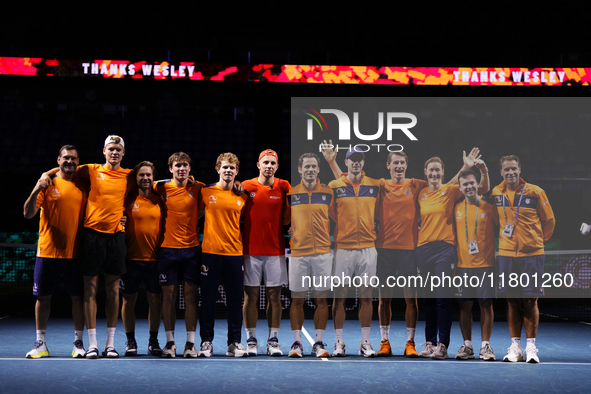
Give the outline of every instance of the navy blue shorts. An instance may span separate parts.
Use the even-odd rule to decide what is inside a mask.
[[[491,299],[496,297],[496,276],[495,267],[468,268],[456,267],[455,276],[461,278],[461,286],[456,287],[456,297],[458,297],[460,301],[475,301],[473,300],[483,301]]]
[[[104,233],[88,228],[84,228],[82,234],[82,248],[81,269],[82,275],[94,277],[98,275],[103,267],[105,273],[111,275],[123,275],[126,271],[125,260],[126,252],[125,235],[123,232],[113,233]]]
[[[377,275],[380,279],[380,283],[385,283],[388,276],[394,276],[399,275],[406,276],[417,275],[416,252],[415,250],[399,250],[380,248],[376,248],[378,254],[377,267]]]
[[[189,248],[160,248],[160,252],[158,262],[159,281],[161,286],[182,284],[183,280],[189,282],[194,285],[199,285],[200,278],[201,256],[201,246]]]
[[[161,288],[159,283],[158,266],[157,261],[149,261],[127,260],[126,264],[127,272],[122,275],[120,282],[120,291],[126,294],[136,294],[139,290],[139,286],[142,281],[145,283],[146,289],[149,292],[153,294],[161,294]]]
[[[455,289],[450,281],[453,277],[454,268],[458,261],[457,257],[456,246],[443,241],[434,241],[418,247],[416,251],[417,267],[420,275],[426,283],[419,291],[419,295],[423,298],[453,298],[455,293]],[[433,291],[430,290],[433,284]],[[449,280],[443,280],[449,277]]]
[[[544,271],[545,255],[541,255],[524,257],[508,257],[499,255],[498,260],[499,274],[498,295],[508,298],[537,298],[543,295],[542,285],[543,281],[542,278]]]
[[[59,285],[60,278],[63,274],[65,286],[66,292],[71,296],[83,296],[84,289],[82,276],[80,272],[80,261],[77,259],[58,259],[37,257],[35,263],[33,293],[34,296],[46,296],[53,295],[56,291]]]

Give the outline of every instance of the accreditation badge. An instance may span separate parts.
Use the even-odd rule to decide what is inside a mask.
[[[511,238],[514,230],[515,225],[513,223],[507,222],[504,227],[501,233],[503,235],[509,238]]]
[[[479,253],[479,251],[476,240],[470,240],[472,241],[468,241],[468,250],[470,255],[473,255]]]

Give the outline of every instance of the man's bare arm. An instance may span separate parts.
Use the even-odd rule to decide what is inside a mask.
[[[47,173],[44,173],[37,182],[30,195],[24,204],[24,208],[23,213],[25,218],[29,219],[35,216],[39,209],[36,205],[37,195],[43,190],[51,184],[51,178],[44,176]]]
[[[328,163],[336,179],[341,178],[342,172],[339,167],[336,161],[337,152],[332,148],[332,139],[327,143],[325,139],[323,142],[322,153],[325,159]]]
[[[463,151],[463,160],[464,164],[458,172],[447,184],[458,184],[459,180],[459,175],[462,171],[470,169],[476,164],[476,160],[479,160],[481,156],[479,153],[481,151],[475,146],[467,156],[465,151]]]
[[[481,178],[478,192],[481,196],[490,190],[490,181],[487,167],[483,160],[479,159],[475,160],[475,166],[480,170],[481,174]]]

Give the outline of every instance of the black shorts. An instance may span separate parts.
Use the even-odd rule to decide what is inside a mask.
[[[187,248],[161,248],[158,263],[158,271],[161,286],[181,284],[184,280],[198,286],[200,282],[201,256],[201,246]]]
[[[103,268],[106,274],[113,275],[121,275],[126,272],[125,259],[126,254],[125,235],[123,232],[111,233],[104,233],[88,228],[84,228],[82,234],[82,245],[81,272],[83,276],[97,276]]]
[[[157,265],[157,261],[149,261],[127,260],[126,264],[127,272],[122,275],[120,282],[120,291],[126,294],[136,294],[139,290],[139,286],[142,281],[145,283],[146,289],[149,293],[156,294],[161,294],[161,288],[159,283],[159,279]]]

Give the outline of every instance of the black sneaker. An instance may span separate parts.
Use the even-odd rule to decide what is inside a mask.
[[[129,356],[137,356],[137,343],[135,339],[132,339],[126,342],[126,350],[124,356],[128,357]]]
[[[159,357],[161,357],[163,352],[163,351],[160,347],[159,343],[157,339],[153,339],[155,340],[149,340],[148,353],[148,355]]]

